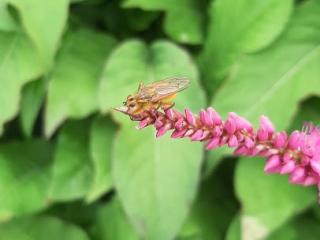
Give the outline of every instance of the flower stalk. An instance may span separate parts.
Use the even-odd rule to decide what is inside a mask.
[[[168,131],[172,131],[171,138],[189,138],[193,141],[201,141],[206,143],[206,149],[211,150],[224,145],[234,149],[234,155],[239,156],[259,156],[267,158],[264,170],[267,173],[289,174],[289,183],[306,186],[317,185],[320,190],[320,129],[311,123],[306,123],[301,131],[297,130],[289,134],[284,131],[280,132],[276,132],[272,123],[266,116],[261,116],[259,129],[255,130],[249,121],[233,112],[230,112],[227,119],[223,121],[218,113],[211,106],[205,110],[201,110],[197,116],[187,108],[184,113],[180,113],[172,108],[161,111],[156,109],[148,110],[139,116],[131,117],[131,119],[139,121],[138,129],[141,129],[151,125],[155,126],[157,138],[163,135]]]

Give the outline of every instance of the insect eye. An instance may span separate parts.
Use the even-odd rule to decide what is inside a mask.
[[[128,106],[132,108],[135,107],[136,104],[133,103]]]
[[[128,98],[129,101],[133,101],[134,100],[133,97]]]

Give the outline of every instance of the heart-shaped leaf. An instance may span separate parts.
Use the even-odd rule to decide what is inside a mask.
[[[202,156],[202,149],[201,144],[192,144],[187,141],[174,141],[164,138],[155,142],[154,132],[151,128],[138,132],[136,131],[128,118],[119,113],[115,113],[114,117],[124,125],[115,141],[113,165],[114,184],[126,211],[140,235],[148,239],[172,239],[177,233],[187,215],[196,192]],[[107,111],[112,107],[118,106],[125,100],[126,96],[137,89],[139,82],[144,81],[148,82],[178,75],[182,75],[190,78],[191,82],[190,88],[179,94],[176,104],[178,108],[189,106],[194,109],[204,105],[204,98],[198,83],[198,73],[188,54],[180,48],[169,42],[163,41],[154,42],[149,48],[142,41],[128,41],[115,50],[108,61],[103,77],[100,90],[100,106],[103,111]]]

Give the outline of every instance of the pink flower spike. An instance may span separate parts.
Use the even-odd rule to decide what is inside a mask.
[[[294,131],[288,136],[286,132],[276,133],[272,123],[267,117],[263,116],[260,119],[260,126],[258,130],[253,130],[252,124],[244,118],[239,116],[235,112],[230,112],[226,121],[222,121],[218,113],[212,107],[205,110],[201,110],[198,115],[194,114],[188,109],[181,113],[171,108],[169,109],[157,108],[147,109],[138,113],[130,113],[126,107],[114,109],[130,116],[131,120],[135,121],[139,121],[138,128],[140,129],[152,124],[156,129],[156,138],[164,135],[167,131],[172,130],[171,138],[180,138],[185,137],[189,138],[193,141],[207,141],[206,148],[209,150],[226,145],[231,148],[235,148],[234,155],[259,156],[267,158],[264,168],[265,173],[272,173],[289,174],[289,182],[306,186],[314,185],[318,185],[319,191],[319,201],[320,199],[320,127],[311,124],[307,124],[302,131]]]
[[[203,134],[203,130],[200,129],[198,130],[192,135],[191,140],[194,141],[198,141],[202,139]]]
[[[281,163],[279,155],[274,155],[272,156],[268,159],[264,168],[264,171],[268,173],[274,173],[274,171],[278,169],[281,165]]]
[[[209,116],[209,115],[205,110],[201,110],[200,113],[200,120],[202,123],[203,124],[208,127],[212,127],[213,125],[213,121]]]
[[[220,115],[211,107],[209,107],[208,109],[207,107],[207,112],[209,116],[210,119],[212,119],[214,124],[216,125],[220,125],[222,122]]]
[[[216,137],[212,139],[211,139],[206,146],[207,151],[208,150],[211,150],[219,146],[220,138]]]
[[[195,126],[196,126],[196,119],[194,115],[189,109],[185,109],[185,113],[187,121],[190,125]]]
[[[260,128],[265,129],[269,134],[273,134],[274,132],[275,131],[272,123],[266,116],[262,115],[260,118]]]
[[[287,139],[287,135],[286,132],[279,132],[281,133],[277,133],[275,136],[275,139],[274,137],[273,143],[276,148],[281,148],[285,147]]]
[[[306,175],[306,171],[305,168],[301,167],[297,167],[290,175],[289,180],[290,183],[298,184],[302,184],[302,183],[305,179]]]
[[[292,172],[295,168],[296,167],[295,164],[294,160],[292,160],[287,162],[281,167],[280,174],[287,174]]]

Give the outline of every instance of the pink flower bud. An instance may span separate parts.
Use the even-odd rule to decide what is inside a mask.
[[[247,147],[245,146],[241,146],[239,147],[234,151],[234,155],[248,155],[249,151]]]
[[[228,145],[230,147],[237,147],[238,145],[238,141],[235,135],[233,135],[229,138]]]
[[[173,121],[174,119],[175,121],[176,117],[174,110],[171,108],[166,110],[165,109],[165,113],[168,118]]]
[[[157,129],[161,128],[164,124],[160,118],[159,118],[155,121],[154,125],[156,129]]]
[[[184,136],[187,130],[188,129],[184,129],[182,130],[176,130],[172,133],[171,137],[174,138],[179,138]]]
[[[219,146],[220,139],[217,137],[215,137],[211,139],[206,146],[207,151],[208,150],[211,150]]]
[[[315,171],[319,176],[320,174],[320,161],[319,157],[316,157],[310,160],[310,165],[314,172]]]
[[[157,139],[158,138],[165,134],[170,128],[170,125],[167,124],[158,129],[157,133],[156,134]]]
[[[254,143],[255,144],[253,140],[249,137],[245,137],[245,145],[247,148],[251,148],[254,147]]]
[[[236,129],[236,124],[234,120],[235,119],[233,119],[229,117],[227,121],[225,123],[224,127],[227,132],[229,135],[233,135],[235,133]]]
[[[304,181],[306,176],[306,172],[305,168],[301,167],[296,167],[298,168],[295,168],[293,172],[290,175],[289,179],[290,183],[300,184]]]
[[[175,129],[180,130],[182,130],[186,125],[186,124],[183,118],[179,118],[176,122],[175,125]],[[155,126],[156,128],[156,125]]]
[[[292,160],[287,162],[281,167],[280,174],[286,174],[290,173],[294,170],[296,166],[295,167],[295,162]]]
[[[273,134],[274,132],[274,128],[272,123],[271,122],[266,116],[262,115],[260,119],[260,128],[264,129],[265,130],[270,134]]]
[[[279,155],[274,155],[270,157],[268,158],[270,159],[268,159],[264,168],[264,171],[268,173],[273,173],[278,171],[280,166],[281,166],[281,163]]]
[[[147,118],[139,122],[138,129],[142,129],[149,125],[150,123],[150,118]]]
[[[287,135],[286,132],[279,132],[281,133],[277,133],[274,138],[273,143],[276,148],[281,148],[285,147],[287,139]]]
[[[203,134],[203,130],[200,129],[198,130],[192,135],[191,140],[194,141],[198,141],[202,139]]]
[[[200,113],[200,120],[202,123],[203,124],[208,127],[212,127],[214,123],[213,124],[213,120],[205,110],[201,110]]]
[[[220,115],[211,107],[209,107],[208,109],[207,107],[207,112],[209,116],[209,118],[213,120],[214,125],[220,125],[222,122]]]
[[[185,112],[186,118],[188,123],[193,126],[196,126],[196,119],[193,113],[188,109],[186,109]]]
[[[288,142],[289,147],[292,149],[296,149],[300,146],[301,140],[300,142],[301,137],[300,139],[301,136],[299,131],[294,131],[290,136]]]
[[[286,162],[293,160],[293,157],[291,152],[288,152],[284,153],[283,157],[283,161]]]
[[[309,186],[317,184],[318,182],[316,178],[312,176],[307,176],[303,182],[302,184],[305,186]]]

